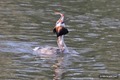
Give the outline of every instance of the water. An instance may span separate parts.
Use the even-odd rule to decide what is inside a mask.
[[[107,74],[120,75],[120,18],[120,1],[118,0],[63,0],[55,0],[51,1],[41,0],[1,0],[0,3],[0,80],[108,80],[112,80],[115,78],[99,78],[100,74]],[[65,38],[65,42],[69,48],[75,50],[80,54],[64,54],[48,56],[43,57],[34,55],[32,49],[37,46],[52,46],[57,47],[56,40],[56,36],[52,32],[53,27],[55,26],[55,22],[58,20],[59,16],[54,15],[55,10],[64,13],[66,18],[66,27],[70,30],[69,34]],[[114,79],[119,80],[119,78]]]

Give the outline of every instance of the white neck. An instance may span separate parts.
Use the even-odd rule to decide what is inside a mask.
[[[61,27],[59,26],[64,27],[65,27],[65,24],[63,23],[59,23],[55,25],[57,26],[55,27]]]
[[[59,36],[57,42],[59,48],[62,52],[66,51],[64,52],[68,52],[68,50],[66,44],[64,42],[64,36],[62,35],[63,36]]]

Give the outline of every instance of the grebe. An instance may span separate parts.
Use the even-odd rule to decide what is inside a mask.
[[[57,40],[58,48],[54,47],[44,47],[46,48],[35,47],[33,50],[38,53],[44,54],[48,54],[61,53],[68,53],[69,51],[65,43],[64,42],[64,34],[65,36],[68,32],[68,31],[65,27],[64,19],[64,15],[63,14],[59,12],[55,12],[55,14],[59,14],[61,16],[59,20],[57,21],[55,26],[53,30],[53,31],[57,36]]]

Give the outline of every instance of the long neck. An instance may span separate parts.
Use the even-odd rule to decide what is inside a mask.
[[[62,52],[67,51],[68,53],[68,50],[66,44],[64,42],[64,36],[62,35],[63,36],[59,36],[57,42],[59,48]]]

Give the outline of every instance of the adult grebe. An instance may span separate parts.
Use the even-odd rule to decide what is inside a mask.
[[[61,16],[59,20],[56,22],[56,26],[54,27],[53,32],[56,33],[57,37],[57,40],[58,48],[54,47],[44,47],[46,48],[35,47],[33,50],[38,53],[44,54],[48,54],[59,53],[68,53],[69,51],[65,43],[64,42],[64,34],[65,36],[68,32],[68,31],[65,27],[64,19],[64,15],[63,14],[59,12],[55,12],[55,14],[59,14]]]

